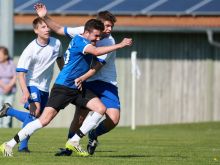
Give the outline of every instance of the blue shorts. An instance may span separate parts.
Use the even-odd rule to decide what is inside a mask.
[[[25,103],[24,108],[29,109],[28,107],[30,104],[31,103],[35,102],[39,102],[41,107],[41,109],[40,107],[41,114],[44,109],[47,103],[49,95],[49,92],[45,92],[38,89],[37,87],[33,86],[29,86],[27,87],[30,93],[31,96],[32,97],[27,100],[29,101]]]
[[[118,93],[118,88],[115,86],[109,83],[103,81],[97,80],[94,81],[86,82],[86,87],[99,97],[103,103],[107,108],[115,108],[119,110],[120,110],[120,103]]]

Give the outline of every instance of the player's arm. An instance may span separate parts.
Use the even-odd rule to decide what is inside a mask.
[[[101,62],[96,62],[96,64],[90,68],[90,70],[80,77],[80,78],[82,82],[87,80],[89,78],[96,74],[97,71],[100,70],[103,65]]]
[[[94,75],[95,75],[98,70],[100,70],[103,65],[103,63],[96,61],[95,65],[90,68],[90,70],[83,75],[76,79],[75,80],[75,84],[77,87],[77,88],[81,90],[82,88],[82,82],[86,81],[88,79]]]
[[[64,61],[63,57],[62,53],[63,55],[62,50],[62,44],[60,44],[59,50],[59,54],[57,60],[56,61],[58,66],[61,71],[63,67],[64,65]]]
[[[19,85],[22,91],[23,96],[22,94],[21,102],[25,103],[26,102],[27,102],[30,97],[30,95],[29,91],[27,87],[26,80],[26,75],[28,71],[30,64],[31,66],[32,57],[31,59],[33,52],[33,48],[31,44],[29,44],[24,50],[21,55],[18,61],[16,70],[17,74],[17,78],[19,83]]]
[[[23,94],[22,101],[24,103],[28,101],[28,99],[30,96],[29,90],[28,90],[26,82],[26,77],[25,79],[26,73],[24,72],[18,72],[17,76],[19,84]]]
[[[63,57],[58,57],[56,61],[58,66],[61,71],[64,65],[64,61]]]
[[[56,33],[60,35],[65,35],[64,30],[64,26],[62,26],[51,19],[47,14],[47,10],[45,5],[41,3],[37,3],[34,7],[36,11],[36,12],[40,18],[42,18],[47,25]]]
[[[132,44],[132,39],[130,38],[125,38],[119,43],[111,46],[97,47],[96,47],[90,44],[91,45],[86,46],[85,51],[84,49],[84,53],[88,53],[93,55],[98,56],[108,53],[112,52],[113,51],[127,46],[131,46]]]

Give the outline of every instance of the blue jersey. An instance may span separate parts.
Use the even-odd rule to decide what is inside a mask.
[[[89,70],[93,60],[97,60],[98,59],[94,56],[89,54],[85,54],[84,49],[85,51],[86,46],[90,45],[90,41],[80,35],[76,35],[71,41],[66,52],[64,57],[65,59],[65,64],[63,68],[59,74],[55,82],[55,84],[58,84],[66,86],[72,88],[77,89],[77,88],[74,83],[74,80],[79,77],[86,73]]]

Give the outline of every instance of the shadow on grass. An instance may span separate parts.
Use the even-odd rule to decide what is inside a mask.
[[[185,159],[189,158],[187,156],[177,155],[157,155],[141,154],[133,154],[125,155],[127,154],[121,155],[123,154],[119,155],[116,153],[119,151],[113,150],[105,150],[99,151],[101,150],[95,152],[98,153],[110,153],[114,154],[115,152],[115,155],[99,155],[95,154],[94,157],[100,157],[105,158],[103,157],[110,158],[174,158],[181,159]],[[48,151],[49,152],[45,152],[43,153],[48,153],[54,155],[55,155],[56,152]],[[34,153],[42,153],[42,151],[34,151]],[[73,153],[71,156],[78,157],[80,156],[78,156]],[[68,157],[69,156],[65,156],[63,157]],[[62,157],[64,156],[60,156]],[[93,157],[92,155],[91,157]]]
[[[141,154],[137,154],[121,155],[117,155],[119,154],[115,155],[101,156],[99,156],[96,155],[96,157],[103,157],[118,158],[140,158],[138,157],[143,158],[141,157],[152,158],[154,157],[157,158],[155,157],[160,158],[174,158],[183,159],[187,159],[187,156],[175,155],[153,155]],[[100,150],[99,152],[101,152]],[[105,152],[107,152],[106,150]]]

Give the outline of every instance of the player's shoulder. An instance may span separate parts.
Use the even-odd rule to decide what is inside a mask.
[[[36,47],[37,43],[36,39],[32,40],[26,47],[25,50],[28,51],[26,50],[34,51],[32,50]]]
[[[54,37],[50,37],[50,41],[49,44],[54,45],[60,46],[61,45],[61,41],[58,39]]]
[[[50,41],[54,42],[61,43],[61,42],[58,38],[52,37],[50,37]]]
[[[115,40],[113,36],[111,35],[108,36],[102,39],[103,41],[114,42]]]
[[[90,42],[90,41],[81,35],[76,35],[73,39],[76,44],[81,44],[79,45],[84,44],[89,44]]]
[[[102,39],[97,42],[97,46],[108,46],[116,44],[115,43],[115,42],[114,38],[110,35],[109,36]]]

